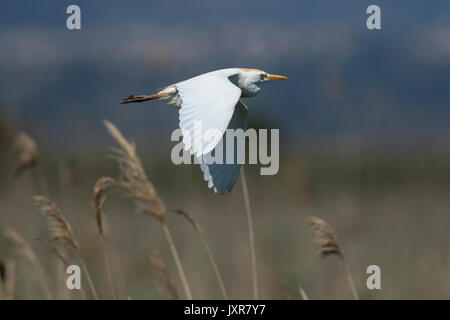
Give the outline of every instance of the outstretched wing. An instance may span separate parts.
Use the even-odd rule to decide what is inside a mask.
[[[223,159],[222,164],[217,163],[207,164],[203,161],[200,166],[204,174],[204,178],[208,183],[208,188],[214,187],[215,192],[219,191],[223,195],[226,191],[230,192],[234,186],[239,174],[240,168],[241,165],[237,163],[237,140],[235,137],[234,146],[234,160],[233,164],[226,164],[226,134],[224,134],[218,144],[218,146],[223,146]],[[232,118],[229,123],[227,129],[241,129],[246,130],[248,126],[248,110],[244,103],[238,100]],[[214,155],[215,149],[210,152]]]
[[[183,132],[183,142],[185,146],[185,150],[190,150],[198,157],[208,153],[215,147],[220,140],[232,117],[235,106],[241,95],[241,91],[238,87],[231,83],[227,76],[222,73],[212,72],[175,84],[182,102],[179,114],[179,125]],[[210,129],[218,130],[214,136],[207,139],[203,139],[203,135]],[[198,129],[201,124],[201,130]]]

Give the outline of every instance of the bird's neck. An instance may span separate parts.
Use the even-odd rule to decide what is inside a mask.
[[[223,69],[224,74],[229,78],[232,83],[241,89],[242,93],[241,97],[252,97],[257,95],[260,90],[260,88],[247,77],[245,71],[238,68],[230,68],[228,69]]]

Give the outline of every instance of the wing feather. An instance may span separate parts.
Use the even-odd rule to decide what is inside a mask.
[[[224,134],[218,145],[223,145],[223,164],[216,163],[210,164],[206,164],[206,162],[202,162],[200,167],[204,175],[204,180],[208,182],[208,187],[210,188],[214,186],[214,191],[223,194],[227,191],[231,191],[237,180],[241,165],[237,163],[237,144],[235,139],[234,164],[225,164],[226,156],[226,134]],[[228,125],[227,129],[241,129],[246,130],[248,126],[248,110],[244,103],[238,100],[232,118]],[[215,152],[215,148],[211,153]]]
[[[241,95],[241,90],[230,81],[227,75],[212,72],[175,84],[182,103],[179,113],[179,124],[181,129],[188,134],[183,134],[183,142],[185,146],[185,150],[189,150],[198,157],[208,153],[217,145],[226,129],[232,117],[235,106]],[[206,141],[202,136],[210,129],[218,130],[218,134],[213,137],[210,141]],[[201,131],[195,129],[195,123],[201,125]]]

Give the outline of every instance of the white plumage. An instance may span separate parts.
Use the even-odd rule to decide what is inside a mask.
[[[168,86],[156,94],[152,95],[131,96],[120,103],[128,103],[159,99],[170,99],[169,104],[173,104],[180,108],[179,115],[179,125],[182,130],[184,147],[199,159],[214,153],[216,147],[226,139],[224,134],[226,129],[247,129],[248,121],[247,107],[238,99],[255,96],[260,91],[259,84],[272,80],[288,79],[286,77],[268,74],[262,70],[243,68],[228,68],[206,73],[184,81]],[[236,161],[232,164],[225,164],[226,151],[223,147],[223,163],[207,164],[203,161],[200,166],[204,174],[204,178],[208,183],[208,187],[220,192],[231,191],[238,177],[240,166]],[[206,139],[204,134],[212,129],[219,133]]]
[[[186,135],[182,138],[185,145],[185,150],[189,150],[199,158],[203,155],[209,153],[216,146],[228,125],[232,117],[235,106],[241,95],[241,90],[230,81],[227,76],[230,72],[229,70],[220,70],[222,71],[204,74],[180,83],[176,84],[176,88],[181,99],[182,103],[179,113],[179,125],[182,130],[186,130],[189,134],[187,140]],[[201,125],[203,133],[210,129],[212,129],[220,131],[220,136],[215,136],[212,141],[206,141],[206,139],[202,139],[202,132],[197,131],[194,136],[194,123]]]
[[[223,146],[222,160],[220,164],[218,163],[208,164],[204,161],[200,164],[201,169],[204,174],[204,180],[208,182],[208,187],[211,188],[214,186],[214,191],[223,194],[227,191],[231,191],[236,181],[239,174],[241,164],[237,163],[237,139],[235,138],[234,144],[235,148],[234,153],[234,161],[231,165],[226,163],[226,135],[223,135],[217,146]],[[242,101],[238,101],[235,108],[232,118],[229,123],[227,129],[241,129],[245,131],[248,126],[248,108]],[[211,153],[216,151],[215,148]]]

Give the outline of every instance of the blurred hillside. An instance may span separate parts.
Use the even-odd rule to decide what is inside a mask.
[[[197,0],[187,6],[181,1],[134,1],[125,3],[118,1],[77,1],[82,9],[82,31],[68,31],[65,27],[65,9],[70,2],[61,1],[56,5],[51,1],[7,1],[2,4],[0,27],[0,99],[3,110],[20,120],[19,126],[29,129],[47,145],[64,153],[70,152],[66,146],[95,149],[105,143],[100,120],[109,119],[127,128],[136,140],[152,146],[152,152],[164,151],[172,130],[177,127],[178,117],[175,110],[160,102],[124,107],[117,103],[128,94],[147,93],[174,82],[211,70],[233,66],[258,67],[271,72],[289,76],[289,81],[267,85],[257,98],[249,100],[250,118],[271,128],[280,128],[283,136],[299,150],[303,143],[320,144],[325,148],[337,144],[374,148],[406,146],[419,149],[431,145],[440,150],[447,148],[449,143],[449,113],[450,53],[448,13],[450,8],[449,1],[434,1],[432,5],[422,1],[397,1],[382,3],[382,31],[368,31],[365,27],[367,1],[322,1],[315,3],[284,0],[282,4],[265,1],[214,2]]]

